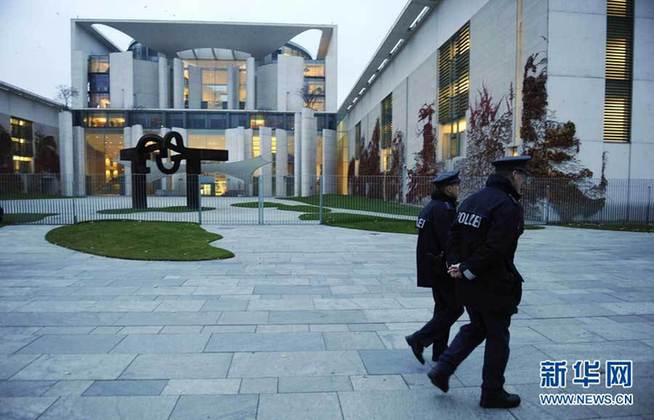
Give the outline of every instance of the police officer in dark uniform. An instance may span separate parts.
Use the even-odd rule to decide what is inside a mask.
[[[422,210],[417,220],[416,225],[418,229],[417,256],[417,286],[431,288],[435,305],[432,319],[419,330],[405,338],[413,353],[420,363],[424,365],[423,349],[433,344],[432,352],[432,360],[436,361],[447,347],[451,325],[463,314],[463,307],[456,303],[454,292],[454,279],[448,275],[445,256],[448,234],[456,215],[456,201],[458,197],[460,180],[458,171],[443,173],[433,179],[434,189],[430,201]]]
[[[511,317],[516,311],[522,295],[522,278],[514,264],[514,256],[519,238],[523,231],[523,209],[519,202],[521,189],[526,179],[526,164],[530,160],[529,156],[503,158],[493,162],[495,173],[489,176],[485,188],[466,199],[460,206],[450,234],[448,249],[448,271],[456,280],[456,296],[464,304],[469,315],[470,323],[462,327],[448,348],[440,357],[428,375],[432,383],[444,392],[449,390],[448,380],[460,363],[480,344],[486,339],[482,377],[483,378],[480,405],[485,408],[511,408],[520,405],[520,396],[504,391],[504,374],[509,356],[509,328]]]

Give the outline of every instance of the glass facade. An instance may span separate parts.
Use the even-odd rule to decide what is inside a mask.
[[[304,89],[307,95],[311,95],[312,102],[310,107],[316,111],[325,111],[325,66],[323,61],[315,60],[311,60],[305,62],[304,77]]]
[[[199,59],[195,60],[184,60],[185,74],[188,75],[188,68],[192,66],[201,68],[202,90],[201,109],[229,109],[228,87],[229,81],[229,69],[235,67],[238,69],[237,83],[236,90],[238,97],[236,102],[239,109],[244,109],[247,96],[246,84],[247,80],[246,60],[212,60]],[[188,102],[186,102],[186,108],[188,108]],[[187,75],[187,84],[189,83]]]
[[[110,84],[109,71],[110,73],[109,59],[109,55],[98,55],[94,56],[90,56],[88,60],[88,107],[93,108],[108,108],[110,103]]]
[[[443,124],[454,121],[464,116],[468,108],[469,92],[469,70],[470,48],[470,26],[467,22],[463,27],[458,30],[455,34],[438,49],[438,121]]]
[[[197,129],[223,129],[240,127],[249,128],[257,128],[261,126],[283,129],[290,131],[294,130],[294,112],[205,111],[197,110],[179,111],[171,110],[155,111],[143,110],[115,111],[105,110],[101,111],[77,110],[72,113],[74,124],[88,128],[120,128],[137,124],[141,124],[144,129],[158,129],[162,127],[171,127]],[[323,128],[330,129],[336,129],[336,113],[315,113],[319,133]]]
[[[98,131],[88,130],[85,135],[86,169],[86,186],[88,194],[100,194],[107,193],[116,194],[120,192],[121,188],[121,178],[124,173],[124,168],[119,159],[120,150],[123,148],[124,142],[122,131],[114,131],[102,130]]]
[[[462,152],[461,147],[465,140],[466,122],[465,117],[453,122],[440,125],[441,143],[443,148],[442,151],[443,159],[450,159],[461,156]]]
[[[12,156],[14,173],[33,173],[34,144],[33,143],[33,122],[14,117],[10,117],[10,121],[12,146]]]
[[[383,99],[381,106],[381,148],[390,148],[392,141],[392,114],[393,110],[392,99],[392,93]]]

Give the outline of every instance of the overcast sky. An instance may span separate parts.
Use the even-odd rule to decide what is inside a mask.
[[[146,1],[136,0],[0,0],[0,80],[50,98],[55,96],[55,86],[62,84],[70,85],[70,18],[92,18],[219,21],[330,24],[338,24],[338,105],[342,102],[362,72],[405,4],[406,0],[188,0],[181,1],[167,0]],[[310,49],[315,49],[317,38],[309,34],[298,40]]]

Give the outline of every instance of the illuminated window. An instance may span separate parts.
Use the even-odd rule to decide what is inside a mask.
[[[438,49],[438,64],[439,80],[438,105],[439,123],[445,123],[452,122],[464,116],[468,107],[469,83],[470,27],[467,23]]]
[[[443,148],[442,153],[444,160],[450,159],[461,156],[462,152],[461,147],[464,140],[466,128],[466,122],[464,117],[458,120],[440,125],[440,129],[441,143]]]
[[[381,105],[382,109],[381,116],[381,127],[382,131],[381,135],[381,144],[382,148],[388,148],[391,146],[392,138],[392,93],[383,100]]]
[[[12,144],[11,144],[13,165],[15,173],[32,173],[32,163],[34,154],[33,137],[33,122],[14,117],[10,117],[11,135]]]
[[[124,169],[119,157],[120,151],[123,147],[123,136],[122,131],[117,133],[109,131],[90,130],[86,132],[85,139],[86,146],[85,150],[87,182],[86,185],[88,194],[115,194],[120,192],[122,177],[124,173]]]
[[[324,78],[325,76],[325,70],[324,63],[309,63],[305,65],[304,73],[304,77],[319,77]]]
[[[604,133],[604,140],[612,142],[626,142],[630,141],[631,115],[632,87],[633,47],[633,29],[634,25],[633,6],[633,0],[607,0],[607,33],[605,71]]]

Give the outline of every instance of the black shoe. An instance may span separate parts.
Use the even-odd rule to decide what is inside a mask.
[[[484,408],[506,408],[504,409],[513,408],[519,406],[521,401],[519,395],[508,393],[503,389],[498,392],[483,392],[480,401],[480,406]]]
[[[428,371],[428,376],[433,385],[440,389],[442,392],[447,393],[449,389],[449,375],[443,373],[442,371],[438,370],[437,366]]]
[[[421,364],[422,364],[426,363],[423,357],[424,346],[417,340],[412,336],[414,335],[410,335],[405,337],[405,339],[407,343],[411,348],[413,353],[416,358]]]

